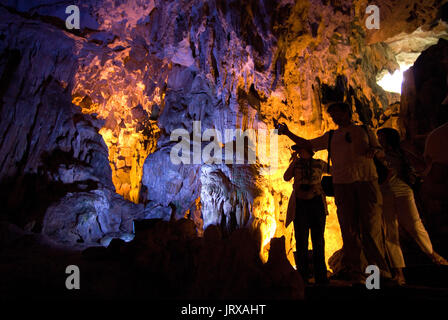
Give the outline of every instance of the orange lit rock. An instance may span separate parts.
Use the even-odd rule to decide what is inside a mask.
[[[106,120],[106,127],[102,128],[100,131],[109,149],[109,158],[113,174],[112,178],[117,192],[133,202],[138,202],[143,161],[155,148],[159,131],[155,119],[151,121],[152,107],[161,100],[157,94],[150,96],[145,91],[146,87],[142,81],[142,75],[140,70],[129,70],[128,66],[133,59],[132,51],[120,51],[102,66],[98,66],[99,62],[96,58],[89,60],[90,65],[80,69],[77,75],[77,81],[74,91],[73,103],[79,105],[85,113],[96,113],[101,118]]]

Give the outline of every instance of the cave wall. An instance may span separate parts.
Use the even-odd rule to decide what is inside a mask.
[[[446,0],[427,0],[423,1],[417,0],[379,0],[374,3],[380,8],[381,20],[380,29],[377,30],[373,29],[366,35],[366,40],[368,44],[381,42],[385,42],[401,34],[410,34],[419,28],[423,31],[427,31],[433,28],[435,23],[440,19],[446,21],[448,4]]]
[[[95,243],[108,234],[132,233],[132,221],[126,213],[137,208],[123,202],[115,193],[108,157],[108,149],[102,137],[98,132],[104,125],[104,121],[92,115],[82,113],[80,108],[72,105],[73,77],[78,67],[78,57],[75,53],[77,44],[76,39],[51,25],[21,16],[1,7],[0,44],[0,73],[1,89],[0,142],[2,166],[0,172],[2,209],[2,220],[6,219],[34,232],[42,232],[59,241],[71,243]],[[115,208],[118,203],[122,208]],[[138,217],[138,209],[134,214]]]
[[[447,58],[448,54],[448,40],[441,39],[436,45],[432,46],[423,52],[411,68],[404,75],[403,89],[401,107],[401,118],[405,120],[403,125],[406,131],[406,138],[412,141],[421,152],[423,152],[425,138],[427,134],[445,122],[447,117],[442,108],[442,101],[446,98],[447,88],[448,64]]]

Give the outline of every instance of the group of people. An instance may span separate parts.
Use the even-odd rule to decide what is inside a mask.
[[[309,141],[293,134],[285,124],[281,124],[278,130],[279,134],[288,136],[295,144],[292,161],[284,175],[286,182],[294,178],[293,191],[289,202],[286,223],[287,227],[293,220],[296,239],[296,250],[295,257],[297,267],[306,283],[311,274],[308,265],[308,237],[311,230],[313,253],[314,276],[317,284],[328,284],[324,246],[324,234],[327,211],[325,194],[321,182],[322,175],[329,169],[332,177],[337,214],[343,240],[342,257],[342,266],[334,277],[356,283],[365,283],[365,269],[367,265],[375,265],[379,267],[382,277],[392,280],[400,285],[406,284],[403,270],[405,264],[399,240],[399,226],[406,230],[434,263],[441,265],[448,265],[447,261],[434,251],[428,234],[420,218],[411,186],[414,175],[400,147],[400,137],[398,132],[391,128],[380,129],[376,134],[365,126],[356,125],[352,122],[351,107],[345,103],[333,103],[326,109],[338,128]],[[314,151],[329,150],[329,163],[313,158]],[[387,177],[379,184],[376,162],[382,163],[386,169]]]

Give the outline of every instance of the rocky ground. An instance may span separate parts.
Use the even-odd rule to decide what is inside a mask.
[[[260,260],[254,235],[244,228],[224,236],[218,228],[212,227],[206,229],[203,239],[195,235],[193,222],[187,219],[169,223],[155,218],[137,224],[137,235],[133,241],[127,243],[119,239],[112,240],[108,247],[62,247],[44,236],[24,232],[10,225],[2,224],[2,244],[0,254],[0,273],[5,276],[0,279],[0,300],[18,299],[45,300],[94,300],[115,299],[157,301],[165,302],[194,301],[220,302],[231,301],[275,302],[308,301],[378,301],[387,302],[391,300],[446,300],[448,296],[448,267],[436,267],[424,260],[405,269],[407,284],[401,288],[387,281],[380,284],[380,290],[368,290],[362,285],[355,286],[340,280],[331,280],[329,286],[315,286],[312,281],[306,287],[296,271],[291,267],[284,254],[284,239],[274,239],[269,260],[265,265]],[[64,272],[68,265],[77,265],[80,270],[80,290],[69,290],[64,286],[68,275]]]
[[[4,276],[0,281],[2,299],[28,298],[37,299],[105,299],[112,298],[160,300],[199,299],[221,300],[228,299],[302,299],[304,286],[300,277],[291,266],[284,255],[284,238],[273,242],[272,258],[264,265],[260,259],[256,236],[246,229],[239,229],[223,237],[219,229],[215,227],[208,227],[202,239],[196,236],[194,224],[191,220],[182,219],[175,222],[167,222],[160,220],[147,220],[141,224],[137,224],[137,237],[132,241],[127,243],[119,239],[112,240],[108,247],[62,247],[44,236],[23,232],[11,226],[2,225],[4,241],[2,244],[0,270]],[[65,268],[69,265],[77,265],[81,273],[81,289],[69,291],[65,286]]]

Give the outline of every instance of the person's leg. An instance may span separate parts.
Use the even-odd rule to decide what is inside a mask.
[[[399,224],[408,232],[417,243],[423,252],[429,256],[433,253],[433,249],[431,241],[427,232],[422,222],[417,208],[415,202],[414,198],[411,194],[409,197],[399,197],[395,198],[396,206],[397,204],[398,220]]]
[[[440,247],[447,247],[443,244],[448,244],[446,236],[442,226],[446,225],[448,222],[448,215],[446,214],[448,211],[448,165],[440,163],[433,163],[430,170],[425,178],[421,188],[421,193],[426,213],[431,213],[426,216],[427,227],[434,238],[438,240]],[[448,261],[435,252],[433,251],[431,258],[434,263],[438,265],[448,265]],[[423,251],[428,251],[428,248],[424,249],[422,247]]]
[[[433,246],[427,231],[420,217],[415,201],[414,197],[412,194],[406,197],[398,197],[394,200],[397,204],[398,218],[399,223],[413,238],[417,243],[423,252],[428,255],[431,260],[438,265],[448,265],[448,261],[433,250]]]
[[[310,219],[311,235],[313,250],[313,259],[314,271],[316,283],[324,283],[328,282],[327,275],[327,270],[325,260],[325,244],[324,235],[326,218],[326,214],[323,202],[321,197],[317,197],[313,199],[313,210],[310,214],[309,219]]]
[[[386,261],[385,254],[386,255],[382,212],[382,195],[377,181],[370,181],[366,182],[356,182],[356,195],[358,203],[361,226],[361,239],[366,259],[368,264],[378,266],[382,272],[382,275],[386,277],[390,277],[389,267]]]
[[[385,238],[386,252],[389,259],[391,263],[391,267],[396,268],[405,268],[405,263],[399,240],[399,228],[397,214],[397,209],[395,203],[394,198],[391,194],[387,192],[383,192],[383,217],[385,228]]]
[[[302,276],[303,280],[307,282],[309,276],[308,255],[309,224],[306,213],[307,209],[307,205],[306,200],[296,199],[296,214],[294,220],[294,227],[296,242],[296,263],[297,269]]]
[[[361,273],[361,248],[359,234],[359,222],[356,216],[356,203],[355,188],[354,184],[334,184],[335,197],[335,201],[337,208],[337,214],[343,242],[343,253],[342,262],[344,271],[352,273]]]
[[[385,236],[386,254],[391,264],[391,270],[393,274],[394,280],[398,285],[404,285],[406,282],[403,271],[404,266],[405,268],[405,263],[399,240],[399,230],[397,214],[397,210],[393,196],[388,189],[389,192],[386,191],[382,193],[383,197],[383,217],[385,229]]]
[[[441,265],[448,265],[447,261],[433,250],[432,244],[427,231],[421,219],[413,196],[411,195],[408,197],[400,197],[396,198],[397,205],[399,214],[398,215],[398,220],[401,226],[412,236],[424,253],[428,255],[434,263]]]

